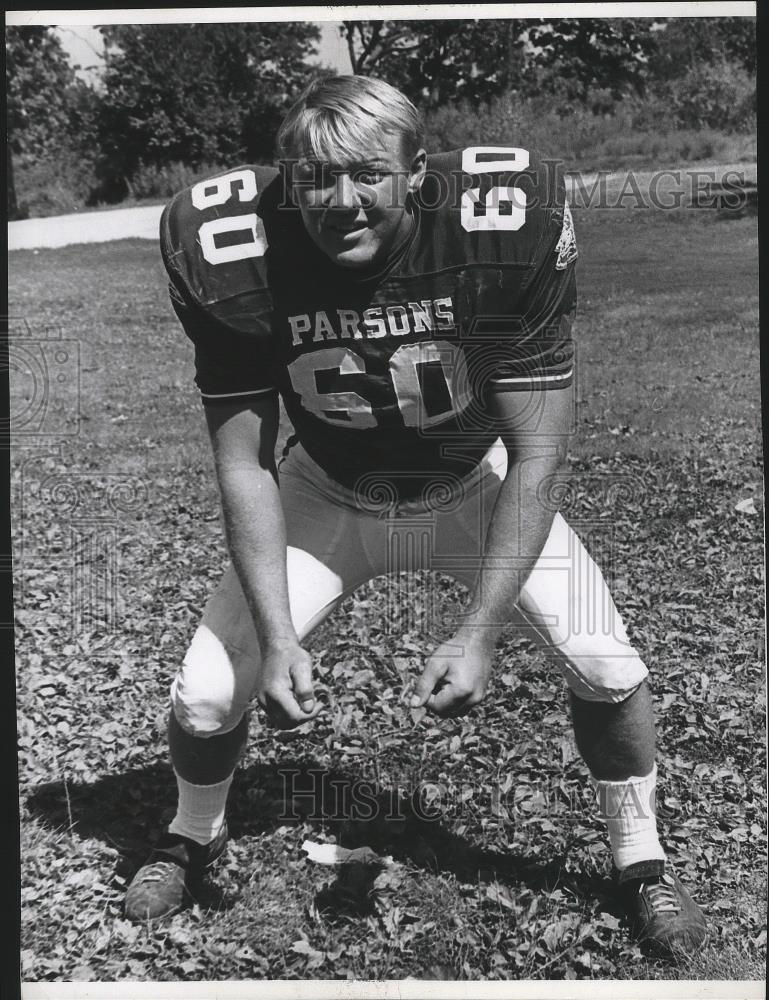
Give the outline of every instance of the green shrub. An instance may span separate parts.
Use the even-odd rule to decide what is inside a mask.
[[[48,154],[38,159],[20,156],[14,159],[14,180],[20,217],[39,217],[76,212],[85,208],[89,203],[92,190],[95,184],[94,165],[66,147],[62,147],[55,156]]]
[[[728,131],[755,130],[756,108],[756,93],[755,78],[738,65],[727,60],[721,60],[708,66],[695,65],[682,78],[670,82],[669,97],[670,109],[678,124],[689,129],[708,128]]]
[[[112,198],[105,198],[94,165],[65,150],[56,159],[46,158],[33,162],[24,158],[16,158],[14,168],[19,218],[52,216],[72,213],[107,203],[121,204]],[[142,164],[131,179],[126,181],[127,197],[122,204],[140,201],[166,201],[182,189],[222,169],[213,163],[193,168],[177,161],[161,167]]]
[[[136,200],[157,198],[163,200],[173,197],[177,192],[221,170],[220,166],[212,164],[204,164],[198,167],[191,167],[181,162],[174,161],[162,166],[141,163],[128,182],[129,197]]]
[[[755,138],[750,116],[751,88],[746,74],[730,76],[730,90],[715,80],[711,91],[700,88],[699,123],[688,124],[688,118],[696,116],[684,99],[688,91],[680,90],[678,104],[660,94],[628,98],[615,103],[611,110],[593,111],[606,106],[599,93],[586,107],[570,102],[560,103],[547,96],[528,98],[510,93],[478,108],[466,104],[448,105],[426,115],[426,141],[428,149],[449,149],[472,145],[523,145],[541,150],[545,155],[559,158],[575,169],[617,169],[630,166],[676,167],[687,161],[717,159],[727,162],[755,157]],[[730,115],[718,109],[728,99],[734,101]]]

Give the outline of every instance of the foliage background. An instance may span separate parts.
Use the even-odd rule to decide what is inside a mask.
[[[676,167],[684,161],[717,157],[730,162],[755,157],[755,19],[752,18],[504,20],[348,21],[340,24],[355,72],[381,76],[404,90],[425,113],[428,144],[437,149],[522,135],[540,137],[548,155],[564,157],[575,169],[617,168],[633,165]],[[313,22],[286,23],[104,26],[105,68],[97,82],[87,83],[77,76],[52,28],[9,27],[6,38],[11,218],[61,213],[104,204],[168,199],[179,188],[216,169],[240,162],[270,162],[278,123],[291,102],[314,75],[330,71],[307,60],[317,53],[319,31]]]

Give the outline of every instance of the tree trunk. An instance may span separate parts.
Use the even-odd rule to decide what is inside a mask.
[[[359,69],[355,53],[353,35],[354,27],[352,27],[350,22],[343,22],[346,27],[346,39],[351,68],[350,72],[353,74],[359,73]]]

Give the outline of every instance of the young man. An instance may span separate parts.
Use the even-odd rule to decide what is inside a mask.
[[[563,458],[573,407],[574,349],[571,339],[577,248],[561,174],[525,147],[480,147],[426,157],[418,112],[400,92],[372,78],[345,76],[315,81],[293,107],[279,133],[282,168],[245,167],[200,183],[173,199],[160,225],[173,305],[195,347],[196,377],[210,431],[232,564],[209,601],[171,690],[170,749],[180,795],[176,817],[127,892],[126,913],[133,919],[156,919],[179,911],[199,874],[219,856],[227,839],[224,805],[246,739],[248,703],[255,696],[274,726],[291,729],[318,715],[305,639],[344,597],[372,576],[409,569],[440,568],[468,586],[471,598],[459,629],[428,658],[411,700],[442,716],[462,715],[482,700],[489,681],[495,640],[508,621],[525,625],[559,666],[570,689],[576,743],[594,778],[620,883],[636,933],[665,950],[697,947],[706,936],[703,914],[666,865],[653,814],[655,739],[646,668],[631,646],[599,571],[565,521],[541,497]],[[277,474],[278,393],[282,396],[298,440]],[[423,544],[410,544],[415,518],[423,527]]]

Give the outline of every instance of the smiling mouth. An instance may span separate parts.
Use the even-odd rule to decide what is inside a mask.
[[[364,222],[355,222],[351,223],[330,223],[329,228],[334,232],[343,235],[349,234],[361,231],[367,228],[367,224]]]

